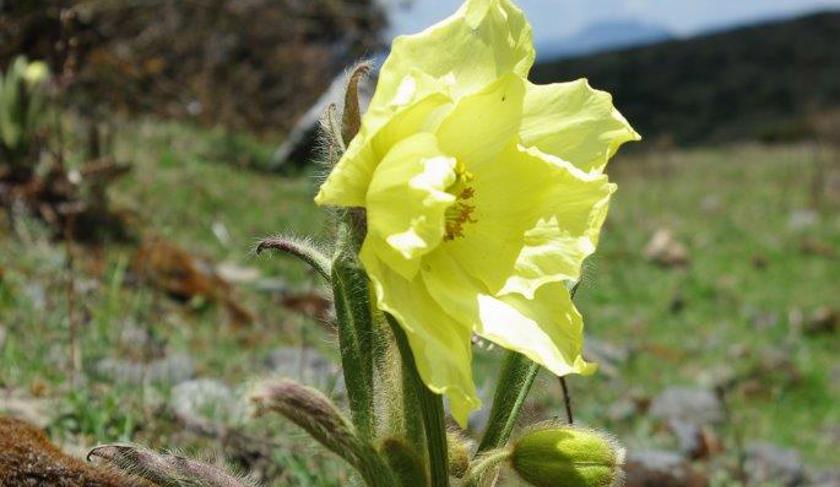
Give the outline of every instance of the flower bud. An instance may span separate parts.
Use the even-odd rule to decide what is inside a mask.
[[[409,487],[427,485],[426,467],[421,458],[414,449],[407,444],[403,439],[390,437],[383,440],[380,446],[380,451],[395,474],[401,487]]]
[[[451,475],[457,478],[462,478],[468,471],[470,466],[471,446],[465,438],[459,434],[454,432],[447,432],[447,447],[449,458],[449,468]]]
[[[615,485],[621,478],[621,464],[623,460],[623,451],[612,439],[594,431],[569,427],[552,427],[532,431],[526,434],[514,444],[510,460],[515,471],[526,481],[538,487],[607,487]]]
[[[345,146],[348,146],[351,140],[355,137],[359,130],[361,125],[361,110],[359,96],[359,83],[369,75],[373,68],[372,62],[361,62],[352,69],[349,78],[345,98],[344,109],[342,119],[342,138]]]
[[[259,385],[250,399],[256,407],[256,414],[261,415],[269,411],[277,412],[303,429],[324,446],[347,460],[354,465],[358,464],[360,442],[351,424],[328,398],[316,390],[287,379],[266,381]]]
[[[147,480],[156,485],[166,486],[187,485],[214,487],[245,487],[250,484],[244,480],[228,472],[224,467],[202,462],[170,453],[159,453],[139,446],[124,444],[108,444],[95,447],[88,452],[87,459],[96,458],[121,470]]]
[[[49,69],[44,61],[34,61],[25,66],[22,77],[28,88],[31,88],[39,84],[47,79],[49,75]]]

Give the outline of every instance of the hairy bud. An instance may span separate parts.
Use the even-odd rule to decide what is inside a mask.
[[[145,479],[157,485],[168,487],[191,485],[206,487],[246,487],[242,480],[227,472],[222,468],[174,454],[158,453],[138,446],[122,444],[99,445],[88,452],[87,459],[98,458],[126,472]]]
[[[348,454],[353,456],[359,441],[350,423],[330,400],[319,391],[287,379],[263,382],[251,399],[257,407],[256,414],[261,415],[268,411],[277,412],[303,429],[324,446],[354,464],[356,459],[348,458]]]
[[[308,239],[304,239],[287,236],[277,235],[260,240],[255,249],[256,255],[266,250],[276,250],[296,257],[306,263],[328,281],[330,280],[331,268],[331,263],[328,257],[324,255],[318,245]]]
[[[427,485],[426,467],[418,453],[401,439],[397,438],[385,438],[380,446],[380,451],[397,477],[402,487],[409,487]]]
[[[512,466],[522,479],[538,487],[613,487],[621,478],[621,464],[623,460],[623,450],[610,438],[595,431],[565,426],[567,427],[550,427],[529,431],[513,445],[510,459]]]
[[[346,147],[361,128],[361,112],[359,98],[359,83],[367,77],[373,67],[372,63],[368,62],[363,62],[356,65],[353,69],[349,77],[345,98],[344,110],[342,120],[342,137]]]
[[[318,391],[287,379],[267,381],[260,385],[251,400],[257,407],[257,415],[270,411],[279,413],[306,431],[311,437],[355,467],[366,481],[375,485],[387,484],[392,486],[396,482],[393,472],[385,461],[371,445],[359,437],[352,425],[329,399]]]
[[[468,440],[456,432],[447,432],[447,441],[449,460],[449,470],[451,474],[457,478],[462,478],[468,471],[470,467],[471,446]]]

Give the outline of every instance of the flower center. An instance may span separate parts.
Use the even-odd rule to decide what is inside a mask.
[[[469,223],[476,223],[477,221],[473,216],[476,207],[466,202],[474,197],[475,193],[475,189],[468,184],[473,180],[473,175],[468,171],[459,163],[455,170],[457,178],[447,191],[456,196],[456,202],[445,210],[445,230],[444,241],[451,241],[463,236],[464,227]]]

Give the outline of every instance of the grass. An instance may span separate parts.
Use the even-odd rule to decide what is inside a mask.
[[[817,154],[808,147],[736,146],[618,157],[609,170],[619,185],[597,256],[587,266],[587,279],[577,297],[591,337],[630,350],[630,358],[619,365],[617,376],[570,379],[577,418],[586,423],[614,431],[629,447],[670,446],[673,440],[642,415],[617,420],[610,415],[610,406],[623,397],[651,397],[671,384],[706,384],[719,374],[754,370],[770,351],[789,360],[798,377],[787,381],[784,370],[760,370],[758,390],[730,397],[734,421],[717,433],[731,450],[735,429],[748,440],[764,440],[800,450],[809,464],[828,466],[834,461],[830,447],[840,420],[837,389],[830,377],[837,365],[837,335],[803,336],[789,325],[789,317],[837,302],[839,259],[805,254],[799,248],[806,237],[840,249],[840,214],[837,201],[818,201],[817,224],[797,230],[788,225],[793,212],[814,207],[813,175],[817,169]],[[50,405],[45,421],[53,438],[81,448],[105,441],[137,441],[157,448],[174,447],[199,452],[221,448],[215,440],[185,432],[165,406],[171,384],[146,384],[141,387],[115,383],[95,372],[100,359],[145,354],[119,338],[127,326],[145,327],[167,352],[187,352],[194,358],[198,377],[218,378],[234,388],[266,374],[265,357],[274,346],[308,343],[335,357],[333,339],[310,320],[282,308],[273,297],[246,285],[236,289],[237,299],[258,316],[255,326],[232,328],[219,308],[196,302],[181,305],[130,279],[134,248],[121,244],[75,255],[73,297],[84,356],[84,381],[74,386],[66,369],[69,328],[66,248],[50,240],[40,223],[24,218],[0,226],[0,323],[8,334],[0,352],[0,388]],[[159,235],[212,260],[257,268],[264,277],[283,277],[293,289],[316,288],[318,279],[297,263],[280,257],[255,257],[250,251],[257,238],[279,231],[328,238],[327,217],[311,203],[317,180],[310,174],[280,176],[241,168],[225,147],[232,139],[237,150],[261,156],[271,149],[245,136],[231,139],[217,131],[203,131],[175,123],[120,122],[115,149],[118,159],[134,163],[134,173],[110,191],[116,205],[134,210],[144,235]],[[264,472],[279,485],[338,485],[347,481],[348,471],[283,421],[246,423],[244,430],[268,439]],[[685,268],[660,268],[643,259],[642,248],[659,228],[668,228],[690,249],[691,265]],[[535,420],[561,412],[559,386],[549,377],[540,378],[526,415]],[[479,352],[478,379],[490,398],[499,350]],[[760,316],[770,325],[757,326]]]

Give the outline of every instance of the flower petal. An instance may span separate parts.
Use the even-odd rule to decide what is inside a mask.
[[[584,171],[602,171],[609,160],[623,143],[642,139],[612,104],[612,96],[608,93],[592,89],[587,80],[581,79],[576,81],[546,85],[528,84],[525,97],[525,105],[520,135],[523,145],[536,148],[570,162]]]
[[[445,232],[445,211],[456,199],[445,190],[456,180],[455,168],[456,160],[440,152],[435,135],[422,131],[395,144],[376,168],[367,192],[367,217],[369,237],[382,239],[406,260],[416,259],[441,243]],[[404,275],[408,280],[414,276]]]
[[[380,117],[387,114],[385,108],[405,98],[408,91],[413,91],[414,99],[427,95],[430,91],[445,90],[455,99],[478,90],[508,72],[526,77],[534,61],[535,53],[533,48],[531,28],[521,10],[509,0],[468,0],[455,14],[418,34],[397,37],[393,42],[391,52],[381,69],[378,84],[369,109],[371,127],[381,126],[384,122]],[[411,76],[413,80],[406,86],[406,78],[416,69],[427,77]]]
[[[527,150],[510,144],[493,162],[472,166],[474,195],[470,202],[475,208],[473,215],[474,222],[464,226],[464,236],[444,243],[446,249],[470,275],[480,280],[491,294],[517,292],[531,298],[539,286],[548,282],[577,278],[584,258],[593,251],[606,211],[608,199],[614,188],[605,175],[584,173],[565,162],[532,149]]]
[[[594,252],[598,243],[601,229],[606,218],[610,199],[617,186],[609,183],[607,177],[601,174],[587,174],[576,170],[567,163],[533,149],[528,149],[529,155],[541,158],[556,166],[565,168],[569,177],[557,179],[554,190],[556,196],[546,201],[548,211],[524,235],[523,247],[516,259],[513,271],[498,294],[518,293],[529,299],[533,298],[537,290],[544,284],[563,281],[570,282],[579,280],[583,261]]]
[[[466,427],[468,413],[479,408],[480,404],[473,380],[471,365],[472,356],[471,343],[471,332],[469,326],[453,319],[432,299],[419,275],[410,281],[405,279],[385,266],[370,249],[363,247],[360,257],[373,283],[378,308],[391,314],[406,332],[421,379],[433,392],[447,396],[453,416],[460,425]]]
[[[440,94],[432,94],[400,110],[382,127],[375,134],[367,135],[370,131],[363,125],[362,130],[368,132],[359,134],[353,140],[347,150],[321,187],[315,200],[318,205],[326,205],[348,207],[363,207],[370,182],[378,164],[386,155],[394,144],[418,132],[433,132],[440,117],[434,117],[436,111],[445,110],[450,102],[449,98]]]
[[[581,317],[571,300],[569,293],[563,283],[554,283],[542,286],[531,300],[517,294],[496,297],[482,291],[482,286],[468,275],[455,259],[442,248],[426,257],[422,266],[421,275],[434,300],[449,314],[469,319],[475,332],[481,336],[503,347],[523,354],[558,375],[564,375],[572,373],[587,374],[594,372],[595,367],[582,359],[583,326]]]
[[[456,157],[466,169],[472,171],[473,166],[494,160],[500,151],[516,137],[520,128],[525,87],[525,81],[516,74],[507,74],[489,84],[474,94],[461,98],[442,120],[436,132],[443,151]]]

